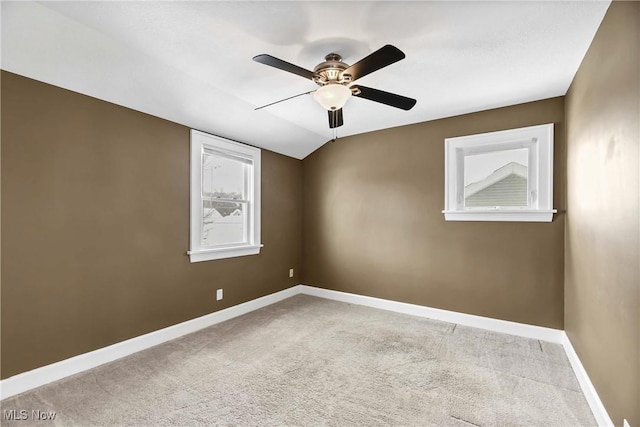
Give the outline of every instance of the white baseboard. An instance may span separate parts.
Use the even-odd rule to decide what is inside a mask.
[[[381,309],[463,325],[518,336],[562,344],[564,335],[564,331],[556,329],[519,323],[474,315],[423,306],[383,299],[302,285],[299,285],[301,293],[314,296]]]
[[[599,426],[614,426],[614,425],[597,393],[597,392],[569,339],[566,333],[563,332],[563,339],[562,343],[563,347],[579,383],[592,412]]]
[[[0,399],[4,399],[66,377],[104,364],[221,322],[231,319],[302,293],[307,295],[422,317],[503,333],[562,344],[589,405],[599,426],[614,426],[611,421],[568,337],[564,331],[555,329],[490,318],[360,295],[302,285],[298,285],[288,289],[153,332],[13,376],[0,382]]]
[[[18,394],[121,358],[207,327],[239,316],[283,300],[299,293],[299,286],[294,287],[259,298],[162,329],[136,337],[105,347],[13,376],[0,381],[0,399],[4,399]]]

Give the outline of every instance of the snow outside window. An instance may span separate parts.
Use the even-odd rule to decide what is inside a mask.
[[[260,241],[260,150],[197,131],[191,130],[191,237],[189,254],[192,262],[204,261],[238,256],[258,254],[261,246]]]

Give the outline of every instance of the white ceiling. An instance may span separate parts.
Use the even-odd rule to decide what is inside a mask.
[[[313,81],[251,61],[251,57],[264,52],[311,70],[330,52],[340,53],[349,65],[388,43],[405,51],[406,59],[356,81],[360,84],[418,99],[417,105],[409,112],[357,98],[350,99],[344,109],[344,126],[337,129],[339,137],[535,100],[564,95],[608,7],[610,1],[476,2],[381,2],[369,1],[275,2],[271,1],[249,2],[2,2],[2,69],[105,100],[208,132],[302,159],[332,138],[326,112],[308,94],[255,112],[253,108],[316,88]]]

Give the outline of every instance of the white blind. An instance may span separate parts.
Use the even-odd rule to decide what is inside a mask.
[[[204,147],[205,154],[207,154],[216,156],[236,161],[240,162],[245,164],[252,165],[253,163],[252,159],[243,156],[239,154],[219,151],[210,147]]]

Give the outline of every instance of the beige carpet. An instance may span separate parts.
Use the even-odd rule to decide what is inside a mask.
[[[380,425],[449,426],[572,426],[596,424],[560,345],[306,296],[299,295],[279,303],[134,355],[3,401],[1,410],[56,411],[55,421],[3,421],[1,425],[138,425],[153,426],[176,425],[305,425],[367,426]]]

